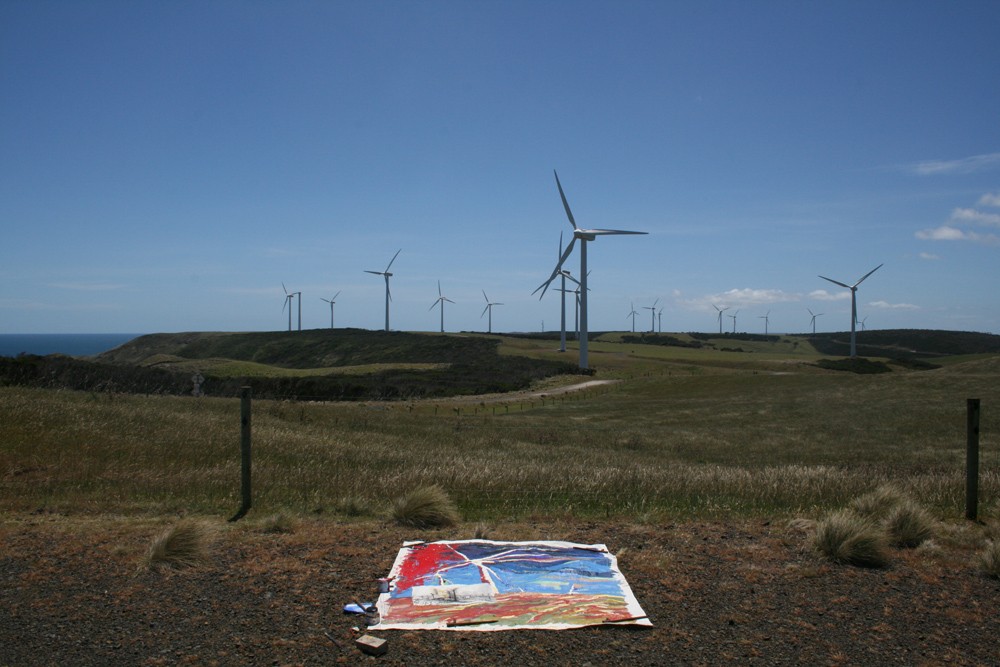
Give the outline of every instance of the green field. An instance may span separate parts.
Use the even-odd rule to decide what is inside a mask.
[[[640,522],[692,517],[815,516],[887,481],[895,482],[944,517],[963,515],[967,398],[981,398],[981,513],[997,515],[1000,496],[1000,355],[983,353],[957,357],[938,356],[934,370],[912,370],[884,359],[888,372],[871,375],[825,370],[814,365],[822,357],[806,340],[740,341],[741,352],[622,342],[612,333],[591,344],[594,377],[561,374],[538,382],[535,393],[380,402],[253,401],[254,511],[261,514],[283,511],[341,516],[382,516],[395,497],[421,484],[439,483],[455,498],[466,520],[530,519],[534,517],[613,517]],[[81,391],[0,386],[0,503],[7,511],[145,515],[177,512],[229,516],[239,507],[239,402],[238,398],[136,395],[112,391]],[[572,350],[560,356],[549,339],[504,337],[499,358],[527,357],[576,360]],[[616,382],[574,393],[538,395],[560,386],[595,379]],[[283,373],[258,362],[243,362],[242,372]],[[233,361],[208,350],[221,372],[231,372]],[[399,358],[395,364],[421,364]]]

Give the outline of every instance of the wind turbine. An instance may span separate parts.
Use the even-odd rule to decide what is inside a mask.
[[[634,308],[634,301],[631,305],[632,310],[630,312],[627,316],[627,318],[631,317],[632,321],[632,332],[635,333],[635,317],[639,314]]]
[[[579,282],[573,277],[569,271],[564,270],[560,270],[559,273],[561,277],[561,287],[559,291],[561,292],[561,311],[560,320],[561,324],[560,331],[560,345],[559,352],[565,352],[566,348],[566,306],[565,302],[567,293],[566,282],[567,279],[579,286]],[[557,258],[561,258],[563,250],[562,245],[563,235],[561,231],[560,236]]]
[[[492,307],[504,304],[497,302],[490,302],[490,301],[484,290],[483,291],[484,297],[486,301],[486,306],[480,318],[488,312],[489,314],[488,323],[488,333],[492,333]]]
[[[866,331],[866,325],[867,315],[866,317],[861,319],[858,323],[861,327],[862,332]]]
[[[770,311],[767,311],[767,314],[764,316],[758,316],[759,319],[764,319],[765,321],[765,336],[769,335],[768,334],[769,316]]]
[[[330,304],[331,316],[331,323],[330,328],[333,329],[334,327],[334,310],[335,300],[340,293],[339,290],[332,298],[328,300],[321,297],[321,300]]]
[[[720,335],[723,333],[722,328],[722,318],[725,311],[730,309],[730,307],[719,308],[719,306],[713,304],[713,306],[718,312],[719,331]]]
[[[285,294],[285,298],[283,304],[282,313],[287,306],[288,312],[288,331],[292,332],[292,317],[291,302],[295,297],[296,293],[289,293],[283,282],[282,283],[283,290]]]
[[[390,261],[386,268],[383,272],[367,270],[364,271],[376,275],[382,275],[385,280],[386,289],[385,304],[385,331],[390,331],[389,318],[389,305],[391,298],[389,283],[389,279],[393,274],[389,272],[389,269],[401,250],[400,248]]]
[[[656,315],[657,315],[658,323],[658,332],[662,334],[662,315],[663,307],[660,307],[660,308]]]
[[[655,333],[656,327],[656,305],[658,304],[659,298],[657,298],[652,306],[642,308],[651,310],[651,329],[650,333]]]
[[[444,302],[454,303],[455,302],[442,295],[440,283],[438,279],[438,288],[439,296],[437,300],[430,306],[429,310],[432,310],[436,306],[440,306],[440,330],[442,334],[444,330],[443,306]]]
[[[856,301],[856,292],[859,285],[868,277],[880,268],[884,264],[881,264],[876,267],[867,273],[852,285],[848,285],[839,281],[834,280],[821,275],[819,277],[830,282],[848,289],[851,291],[852,312],[851,315],[851,333],[850,356],[856,358],[856,324],[857,320]]]
[[[589,369],[588,356],[588,324],[587,307],[588,303],[587,288],[587,242],[595,240],[597,236],[604,235],[647,234],[643,232],[603,229],[582,229],[577,226],[555,170],[554,171],[555,178],[561,199],[568,219],[574,231],[572,240],[560,258],[550,277],[540,287],[543,296],[548,286],[558,274],[564,263],[571,253],[576,240],[580,240],[580,289],[581,293],[580,304],[579,364],[580,369]]]
[[[734,314],[732,315],[728,315],[733,321],[733,328],[732,333],[735,334],[736,332],[736,321],[739,310],[736,310]]]
[[[816,318],[823,315],[823,313],[815,314],[809,309],[807,307],[807,311],[811,314],[811,320],[812,332],[814,336],[816,332],[815,328],[816,324]]]

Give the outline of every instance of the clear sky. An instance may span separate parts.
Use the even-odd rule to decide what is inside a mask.
[[[819,332],[850,328],[850,293],[818,277],[818,273],[849,284],[884,262],[858,289],[858,308],[868,327],[1000,331],[1000,1],[748,2],[429,1],[425,2],[177,2],[1,0],[0,13],[0,333],[68,333],[279,330],[287,327],[282,286],[302,293],[302,328],[330,326],[329,298],[336,294],[335,325],[376,329],[384,327],[384,280],[364,270],[382,271],[397,250],[392,279],[391,328],[437,331],[437,280],[446,296],[446,330],[486,330],[484,290],[493,302],[494,331],[559,329],[559,293],[531,296],[556,263],[560,232],[570,232],[552,174],[557,169],[578,225],[646,231],[648,236],[602,237],[589,245],[590,330],[628,330],[634,302],[637,329],[648,329],[655,300],[664,331],[717,331],[716,305],[731,307],[738,331],[771,332],[807,332],[813,310]],[[566,267],[579,274],[578,252]]]

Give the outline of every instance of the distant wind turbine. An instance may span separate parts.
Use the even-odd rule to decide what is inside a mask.
[[[811,317],[812,334],[815,335],[816,331],[816,318],[823,315],[823,313],[815,314],[810,310],[812,309],[807,308],[807,311],[810,313]]]
[[[713,306],[718,312],[719,333],[720,335],[723,333],[722,328],[722,321],[723,313],[731,307],[725,307],[721,308],[718,306],[713,304]]]
[[[334,310],[335,300],[340,293],[339,291],[330,299],[325,299],[321,297],[322,301],[329,303],[330,307],[331,315],[331,321],[330,328],[333,329],[334,327]]]
[[[632,309],[626,318],[631,317],[632,321],[632,332],[635,333],[635,317],[639,314],[634,308],[634,303],[633,301],[631,307]]]
[[[376,275],[382,275],[385,280],[386,291],[385,296],[385,331],[390,331],[389,314],[389,305],[391,298],[389,283],[389,279],[393,274],[389,272],[389,269],[401,250],[400,248],[390,261],[385,270],[381,272],[369,270],[364,271]]]
[[[663,307],[660,307],[659,311],[657,312],[658,326],[658,332],[662,334],[662,317]]]
[[[561,294],[560,321],[560,345],[559,352],[565,352],[566,348],[566,306],[565,302],[567,293],[566,282],[567,279],[579,286],[579,283],[568,270],[560,270],[559,273],[561,277],[561,287],[559,290]],[[563,235],[561,231],[559,242],[559,246],[557,258],[561,257],[563,250],[562,245]]]
[[[651,329],[650,333],[655,333],[656,327],[656,306],[659,302],[659,298],[657,298],[652,306],[642,308],[651,310]]]
[[[738,310],[732,315],[727,315],[732,319],[733,327],[732,333],[735,334],[736,332],[736,322],[737,316],[740,311]]]
[[[442,334],[444,331],[444,319],[443,314],[444,310],[444,302],[454,303],[455,302],[442,295],[440,282],[438,279],[438,288],[439,296],[428,310],[432,310],[436,306],[440,306],[440,330]]]
[[[554,171],[555,178],[561,199],[568,219],[574,231],[573,238],[561,257],[552,274],[536,291],[541,288],[543,297],[548,286],[559,273],[563,264],[570,255],[576,241],[580,239],[580,289],[581,293],[580,308],[579,359],[579,368],[584,369],[589,368],[588,351],[588,330],[587,247],[588,242],[595,240],[597,236],[606,235],[647,234],[643,232],[603,229],[582,229],[577,226],[555,170]]]
[[[489,312],[488,323],[488,333],[492,333],[492,307],[497,306],[503,305],[502,303],[496,302],[491,302],[483,289],[483,294],[487,304],[481,316],[481,317]]]
[[[765,316],[758,316],[759,319],[764,319],[765,321],[765,336],[769,335],[768,334],[769,317],[769,313],[770,311],[769,310]]]
[[[864,332],[866,329],[866,325],[867,315],[866,317],[861,319],[858,323],[861,327],[861,331]]]
[[[848,285],[839,281],[834,280],[821,275],[819,277],[830,282],[848,289],[851,291],[851,304],[852,308],[851,317],[851,333],[850,356],[856,358],[856,324],[857,320],[856,299],[856,294],[858,286],[868,277],[880,268],[884,264],[880,264],[863,276],[852,285]]]
[[[291,303],[297,293],[293,292],[289,292],[282,281],[282,287],[285,294],[285,297],[282,310],[283,313],[287,306],[288,312],[288,331],[292,332],[292,308]]]

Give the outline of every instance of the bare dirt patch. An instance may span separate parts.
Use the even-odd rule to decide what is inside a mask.
[[[616,627],[557,632],[382,632],[390,651],[376,660],[385,665],[547,665],[776,664],[996,664],[998,654],[993,639],[1000,634],[1000,616],[994,613],[1000,594],[1000,584],[977,573],[971,551],[951,544],[932,552],[898,551],[887,569],[871,570],[826,564],[808,550],[802,530],[759,520],[648,525],[563,520],[495,526],[491,538],[509,540],[556,539],[605,544],[619,556],[620,567],[655,627],[648,629]],[[386,574],[403,540],[471,538],[474,525],[439,531],[416,531],[378,522],[344,524],[332,519],[301,519],[291,533],[266,533],[249,518],[236,525],[216,521],[210,565],[182,570],[142,568],[141,562],[151,540],[171,522],[30,515],[5,518],[0,525],[0,665],[143,665],[354,664],[367,659],[353,645],[358,618],[341,614],[345,602],[373,599],[375,579]]]

